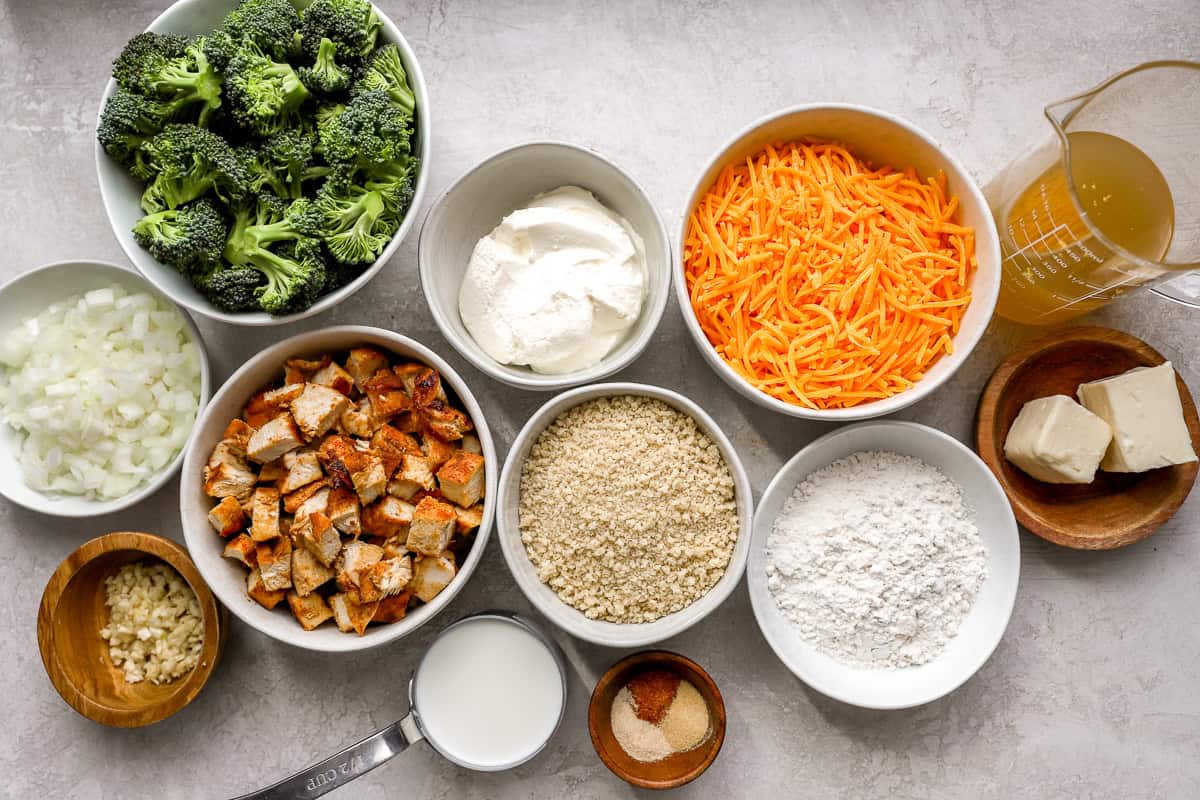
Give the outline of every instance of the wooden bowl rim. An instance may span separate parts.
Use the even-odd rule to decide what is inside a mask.
[[[1039,537],[1058,545],[1074,549],[1091,550],[1117,549],[1140,541],[1150,536],[1172,517],[1188,496],[1196,478],[1196,471],[1176,484],[1182,487],[1154,517],[1106,536],[1079,536],[1067,527],[1050,525],[1028,507],[1024,495],[1014,489],[1004,475],[1002,445],[982,423],[985,416],[994,418],[1000,399],[1013,376],[1031,361],[1071,343],[1087,343],[1104,344],[1124,349],[1140,361],[1158,365],[1168,360],[1152,346],[1130,333],[1102,326],[1077,326],[1058,331],[1027,343],[1010,354],[997,366],[981,393],[975,419],[976,450],[1000,483],[1021,525]],[[1180,390],[1185,421],[1191,432],[1197,429],[1196,407],[1188,386],[1176,369],[1176,383]]]
[[[604,673],[594,687],[589,701],[588,716],[589,733],[595,751],[607,768],[620,778],[637,787],[656,790],[677,788],[693,781],[705,772],[715,760],[724,743],[727,721],[723,697],[717,685],[706,670],[690,658],[671,651],[652,649],[631,654],[618,661]],[[635,667],[653,668],[655,666],[664,666],[683,673],[684,678],[694,683],[698,682],[712,694],[713,702],[709,703],[710,720],[713,730],[704,760],[687,772],[674,778],[663,780],[646,779],[626,770],[608,758],[599,740],[600,699],[617,678]]]
[[[43,665],[52,684],[64,701],[84,717],[106,725],[129,728],[153,724],[169,717],[188,705],[205,686],[218,661],[226,626],[221,624],[221,608],[185,549],[177,543],[159,535],[141,532],[119,531],[99,536],[81,545],[61,562],[46,584],[38,610],[38,643]],[[121,551],[135,551],[164,561],[177,571],[194,591],[200,604],[204,635],[200,659],[188,675],[175,683],[175,690],[151,707],[134,709],[113,707],[99,703],[79,690],[59,663],[54,621],[55,611],[70,581],[88,564],[103,555]]]

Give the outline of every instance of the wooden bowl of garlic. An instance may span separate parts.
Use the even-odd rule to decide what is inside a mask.
[[[714,762],[724,742],[726,718],[722,694],[706,671],[688,658],[668,651],[652,650],[629,655],[610,668],[597,683],[589,704],[588,723],[593,746],[604,764],[619,777],[634,786],[650,789],[672,789],[694,781]]]
[[[37,628],[39,648],[48,677],[60,695],[73,709],[91,720],[116,727],[139,727],[163,720],[189,704],[205,686],[219,659],[227,626],[222,610],[183,547],[161,536],[137,532],[114,532],[95,538],[74,551],[60,564],[46,585],[39,608]]]

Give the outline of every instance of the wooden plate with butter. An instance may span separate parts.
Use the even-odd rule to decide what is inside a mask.
[[[1097,471],[1093,482],[1085,484],[1044,483],[1029,476],[1005,457],[1005,441],[1014,420],[1028,401],[1057,394],[1075,397],[1079,385],[1115,376],[1137,367],[1154,367],[1167,360],[1149,345],[1126,333],[1100,327],[1080,327],[1063,330],[1024,346],[999,365],[983,391],[976,418],[976,448],[1004,488],[1019,522],[1038,536],[1065,547],[1094,550],[1118,548],[1146,538],[1171,517],[1184,501],[1195,482],[1198,470],[1196,461],[1135,473]],[[1185,422],[1194,450],[1200,451],[1200,419],[1186,383],[1176,373],[1176,382]]]

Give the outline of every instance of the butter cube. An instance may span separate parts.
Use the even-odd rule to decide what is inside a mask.
[[[1033,478],[1048,483],[1090,483],[1110,443],[1112,432],[1107,422],[1065,395],[1055,395],[1028,401],[1016,417],[1005,440],[1004,451],[1007,459]]]
[[[1112,428],[1113,438],[1101,463],[1101,469],[1112,472],[1138,472],[1197,460],[1184,417],[1176,382],[1175,371],[1169,361],[1155,367],[1138,367],[1120,375],[1080,385],[1077,390],[1080,401],[1086,408],[1104,419]]]

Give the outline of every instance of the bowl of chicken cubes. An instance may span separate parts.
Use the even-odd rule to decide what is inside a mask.
[[[435,353],[407,337],[371,327],[340,326],[302,334],[274,345],[249,360],[224,385],[207,407],[185,457],[181,487],[182,526],[190,553],[214,593],[238,618],[273,638],[314,651],[348,651],[366,649],[401,638],[434,617],[466,583],[483,554],[492,523],[498,463],[490,433],[475,398],[458,374]]]

